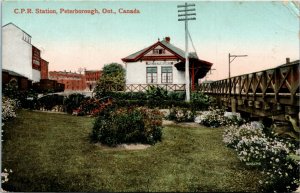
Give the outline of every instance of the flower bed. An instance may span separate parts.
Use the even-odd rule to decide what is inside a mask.
[[[226,114],[224,109],[213,108],[209,107],[209,111],[202,111],[200,115],[195,118],[195,122],[196,122],[208,127],[214,127],[212,128],[223,126],[241,125],[246,121],[237,115],[239,114],[232,114],[229,116],[225,116]]]
[[[234,149],[237,153],[239,159],[247,165],[260,168],[265,176],[264,180],[260,182],[262,186],[262,190],[267,192],[274,191],[287,192],[296,190],[299,184],[299,176],[300,162],[290,157],[291,154],[296,154],[297,142],[292,140],[282,139],[272,136],[266,136],[264,132],[264,126],[258,122],[253,122],[250,124],[245,124],[239,127],[230,127],[226,129],[223,136],[223,140],[226,145]]]
[[[16,112],[15,112],[18,106],[18,101],[14,99],[11,99],[7,97],[2,97],[2,121],[5,121],[11,118],[17,117],[16,116]]]
[[[170,110],[169,115],[168,113],[167,119],[170,120],[178,122],[193,122],[195,117],[195,112],[190,110],[187,108],[172,107]]]

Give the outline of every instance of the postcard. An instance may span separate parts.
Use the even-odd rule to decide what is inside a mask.
[[[299,186],[299,91],[299,2],[294,1],[86,1],[2,1],[2,62],[2,153],[1,178],[2,190],[12,192],[119,192],[123,191],[136,192],[259,192],[264,191],[295,192]]]

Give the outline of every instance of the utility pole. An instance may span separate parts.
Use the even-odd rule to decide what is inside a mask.
[[[232,101],[235,102],[235,100],[231,100],[231,89],[232,91],[231,86],[231,64],[235,58],[240,57],[246,57],[249,55],[231,55],[230,52],[228,56],[229,68],[229,99],[231,103]],[[232,112],[235,112],[236,110],[234,104],[231,104]],[[231,59],[232,58],[234,59]]]
[[[186,101],[189,102],[190,100],[190,88],[189,69],[189,62],[188,41],[188,20],[196,20],[196,18],[194,17],[188,17],[190,16],[194,16],[197,14],[191,12],[195,11],[195,8],[191,8],[195,6],[195,4],[190,4],[186,3],[183,5],[178,5],[177,7],[179,8],[178,13],[178,17],[179,17],[178,21],[185,21],[185,73],[186,91]],[[184,13],[181,13],[182,12]]]

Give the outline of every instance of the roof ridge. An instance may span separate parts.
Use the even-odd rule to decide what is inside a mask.
[[[32,38],[33,37],[21,28],[17,26],[17,25],[12,22],[10,22],[2,26],[2,28],[8,26],[8,25],[12,25],[19,29],[23,32],[25,33]]]

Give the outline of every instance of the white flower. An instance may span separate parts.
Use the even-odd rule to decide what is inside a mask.
[[[275,162],[277,162],[278,164],[279,160],[278,157],[277,159],[276,157]]]

